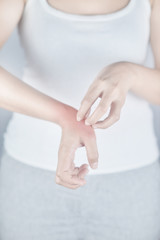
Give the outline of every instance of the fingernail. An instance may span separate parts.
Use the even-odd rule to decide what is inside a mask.
[[[94,168],[94,169],[98,167],[98,163],[97,162],[92,164],[92,168]]]
[[[85,121],[85,125],[89,125],[91,124],[87,121]]]
[[[79,116],[77,116],[77,121],[80,121],[81,119],[81,117]]]

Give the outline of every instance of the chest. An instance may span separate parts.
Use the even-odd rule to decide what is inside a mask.
[[[106,14],[115,12],[120,10],[124,8],[129,4],[130,0],[118,0],[114,1],[108,0],[67,0],[46,0],[50,6],[65,12],[76,14],[84,14],[88,15],[99,14]],[[151,7],[152,6],[154,0],[149,0]]]
[[[68,75],[70,73],[77,72],[95,73],[95,69],[99,69],[104,65],[119,61],[125,61],[139,63],[143,63],[146,53],[150,33],[149,14],[147,0],[141,0],[140,2],[136,0],[129,0],[136,4],[131,6],[129,9],[125,11],[117,13],[111,16],[107,16],[101,21],[78,19],[74,16],[71,20],[68,16],[61,14],[57,16],[47,5],[40,4],[47,0],[39,0],[39,4],[35,0],[30,1],[33,5],[24,12],[22,19],[19,25],[19,31],[21,40],[28,60],[40,73],[42,68],[44,73],[57,74],[61,79],[61,73]]]
[[[50,6],[62,11],[69,13],[78,14],[92,15],[95,14],[106,14],[118,11],[125,7],[129,4],[130,0],[118,0],[114,1],[108,0],[67,0],[46,0]]]

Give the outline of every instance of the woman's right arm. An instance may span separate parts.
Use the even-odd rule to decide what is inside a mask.
[[[59,151],[58,152],[58,164],[56,172],[56,183],[72,189],[75,189],[85,183],[84,176],[88,173],[87,164],[84,164],[77,168],[74,164],[74,156],[75,152],[78,147],[85,146],[89,163],[92,168],[96,168],[96,164],[98,161],[98,153],[94,129],[89,126],[85,126],[84,121],[78,122],[76,119],[77,110],[74,108],[42,93],[19,79],[0,66],[0,107],[10,111],[17,112],[26,115],[56,123],[62,128],[62,134]],[[23,12],[26,0],[0,0],[0,49],[8,38],[19,21]]]
[[[69,106],[50,97],[37,90],[16,77],[0,66],[0,107],[10,111],[16,112],[45,120],[50,121],[62,126]],[[14,29],[19,21],[22,15],[25,4],[24,0],[0,0],[0,49],[11,34]]]

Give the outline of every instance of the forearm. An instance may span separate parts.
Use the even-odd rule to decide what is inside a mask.
[[[62,126],[63,122],[64,121],[66,116],[67,110],[69,106],[51,97],[46,95],[27,84],[22,81],[14,76],[3,68],[1,66],[0,69],[0,107],[10,111],[16,112],[37,118],[53,122],[59,125],[60,126]]]
[[[131,72],[134,74],[131,74],[131,77],[133,77],[132,82],[133,83],[131,88],[130,90],[139,96],[145,99],[149,102],[156,105],[160,105],[160,70],[154,69],[153,69],[136,64],[132,63],[128,63],[128,67],[129,65]]]

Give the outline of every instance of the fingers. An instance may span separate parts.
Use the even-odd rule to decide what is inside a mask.
[[[63,186],[71,189],[75,189],[79,187],[81,186],[76,184],[75,185],[71,184],[69,184],[63,181],[63,180],[56,176],[55,181],[58,185],[62,185]]]
[[[112,103],[111,106],[110,112],[108,117],[102,121],[98,121],[97,123],[93,125],[93,128],[107,128],[112,125],[120,119],[121,109],[123,105],[123,103],[119,101],[116,101]]]
[[[85,167],[86,168],[84,168],[80,171],[78,175],[80,179],[81,178],[84,178],[89,171],[89,169]]]
[[[96,123],[97,123],[98,120],[106,113],[110,106],[111,102],[111,100],[106,97],[102,97],[102,98],[99,104],[95,110],[90,117],[86,119],[85,123],[87,124],[85,125],[92,125]]]
[[[74,189],[80,186],[82,186],[86,183],[85,179],[79,177],[79,173],[82,169],[86,167],[86,163],[84,166],[82,164],[81,168],[75,167],[73,162],[75,154],[75,150],[76,150],[75,146],[69,146],[69,142],[67,145],[61,144],[60,145],[58,153],[58,163],[56,173],[56,183],[70,188]]]
[[[83,164],[79,167],[75,167],[75,170],[73,171],[73,175],[77,175],[78,174],[84,169],[88,169],[88,164]]]
[[[73,176],[72,174],[71,178],[82,178],[83,182],[82,180],[81,184],[75,184],[67,182],[66,183],[66,179],[65,177],[65,181],[63,177],[58,177],[57,174],[55,180],[57,184],[64,186],[68,188],[75,189],[86,184],[86,182],[84,178],[86,174],[87,174],[89,170],[88,169],[88,165],[86,164],[84,164],[80,167],[76,167],[73,171]],[[75,176],[76,175],[78,176]]]
[[[85,116],[85,119],[88,117],[91,111],[91,110],[90,108]]]
[[[68,187],[69,185],[72,189],[73,186],[73,188],[75,187],[82,186],[86,183],[85,179],[81,178],[81,176],[79,177],[78,173],[77,175],[73,175],[69,173],[65,172],[65,173],[63,172],[59,174],[56,174],[56,183],[57,183],[64,186]]]
[[[89,141],[87,141],[85,145],[86,149],[86,150],[88,161],[91,167],[92,168],[94,169],[98,167],[98,160],[99,156],[96,142],[95,138],[90,138]]]
[[[101,92],[99,91],[98,87],[95,87],[91,85],[82,101],[81,100],[81,104],[80,108],[77,113],[77,121],[78,121],[82,120],[85,116],[86,114],[97,99],[99,96]]]

